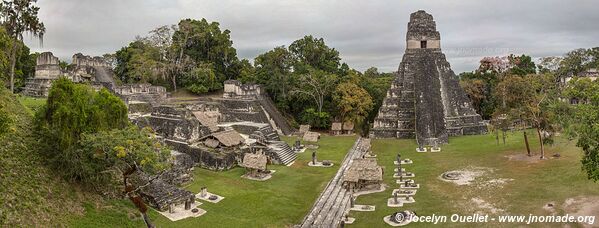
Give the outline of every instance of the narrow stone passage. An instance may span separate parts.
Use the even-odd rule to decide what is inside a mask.
[[[346,191],[342,186],[342,179],[343,175],[351,165],[353,159],[362,157],[368,150],[365,144],[365,139],[360,137],[356,141],[351,149],[346,155],[337,173],[322,192],[309,213],[304,219],[299,227],[335,227],[350,208],[350,202],[351,192]]]

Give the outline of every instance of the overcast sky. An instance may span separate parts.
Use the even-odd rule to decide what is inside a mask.
[[[284,0],[163,0],[39,0],[40,16],[47,29],[42,48],[37,41],[30,39],[25,40],[33,51],[50,51],[60,58],[69,62],[72,55],[79,52],[89,55],[112,53],[131,42],[136,35],[143,35],[159,25],[175,24],[182,18],[206,19],[219,22],[222,29],[229,29],[239,57],[251,59],[277,46],[286,45],[308,34],[324,38],[326,43],[340,52],[342,61],[361,71],[374,66],[385,72],[397,70],[405,48],[405,35],[410,13],[422,9],[433,15],[441,35],[442,49],[456,73],[475,70],[481,57],[525,53],[537,57],[563,54],[573,49],[599,46],[599,1],[587,0],[519,0],[515,1],[447,0],[429,1],[383,0]]]

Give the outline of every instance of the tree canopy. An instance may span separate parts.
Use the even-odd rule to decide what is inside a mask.
[[[115,71],[120,80],[127,83],[142,82],[163,85],[174,90],[181,86],[197,94],[221,89],[224,81],[228,79],[235,79],[240,75],[242,70],[251,72],[252,68],[248,69],[248,61],[244,62],[238,60],[236,50],[232,46],[229,30],[221,30],[217,22],[209,22],[204,19],[199,20],[187,19],[181,21],[175,26],[162,26],[150,31],[148,35],[143,37],[138,37],[126,47],[116,52],[116,67]]]
[[[72,161],[70,157],[76,153],[77,145],[83,134],[88,133],[93,133],[115,129],[122,129],[128,125],[127,108],[121,99],[104,88],[96,93],[90,86],[81,84],[76,84],[65,78],[61,78],[54,82],[50,90],[46,105],[39,111],[37,119],[39,129],[45,145],[47,145],[46,151],[55,164],[65,171],[64,173],[72,178],[76,178],[76,171],[65,162]]]
[[[21,54],[18,50],[20,45],[23,44],[23,33],[29,33],[42,41],[45,31],[45,27],[38,17],[39,7],[34,5],[38,0],[3,0],[0,4],[0,22],[5,29],[8,35],[12,40],[12,46],[9,53],[10,59],[9,73],[10,81],[10,88],[11,92],[14,92],[15,82],[14,80],[15,76],[15,71],[17,60]]]

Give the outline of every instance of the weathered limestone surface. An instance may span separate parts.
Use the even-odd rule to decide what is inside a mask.
[[[155,208],[160,211],[167,211],[170,204],[177,205],[183,204],[186,202],[195,202],[195,196],[192,192],[178,188],[173,185],[168,183],[161,178],[156,178],[148,175],[144,173],[138,173],[136,177],[131,180],[139,186],[144,186],[146,187],[141,188],[140,194],[149,205]],[[144,185],[151,181],[150,184],[146,186]]]
[[[286,120],[282,114],[276,107],[270,98],[263,92],[263,88],[259,85],[255,84],[243,84],[239,81],[235,80],[228,80],[224,82],[224,90],[222,102],[227,108],[222,110],[226,115],[243,121],[248,121],[262,123],[269,123],[275,129],[279,130],[281,134],[288,135],[293,134],[293,129]],[[228,120],[227,120],[227,122],[233,122]]]
[[[128,84],[120,86],[115,86],[113,90],[116,94],[128,104],[139,102],[149,103],[153,105],[157,105],[164,101],[167,97],[167,92],[165,87],[159,86],[154,86],[148,83],[141,83],[137,84]]]
[[[399,67],[396,77],[391,86],[375,120],[371,135],[376,138],[416,138],[419,144],[428,145],[447,143],[448,136],[477,134],[486,134],[486,127],[481,118],[472,107],[471,102],[459,84],[458,78],[452,70],[440,48],[440,36],[432,16],[423,11],[418,11],[411,14],[406,38],[407,42],[407,48]]]
[[[55,79],[59,78],[62,74],[62,72],[59,66],[59,59],[56,57],[50,52],[44,52],[40,54],[36,60],[36,69],[35,74],[36,78]]]
[[[171,151],[171,158],[172,156],[171,164],[172,164],[171,168],[164,173],[161,177],[162,180],[169,184],[180,186],[193,181],[193,176],[192,171],[195,163],[190,155],[176,151]]]
[[[238,164],[244,153],[249,151],[249,145],[221,146],[216,145],[212,147],[208,146],[214,142],[205,141],[220,132],[235,130],[252,138],[259,139],[261,145],[273,164],[290,164],[298,157],[289,146],[281,141],[276,131],[275,132],[262,112],[251,112],[258,103],[236,102],[227,100],[223,102],[211,102],[171,105],[163,105],[151,107],[151,113],[137,113],[130,116],[133,122],[140,127],[151,127],[159,136],[164,138],[165,142],[175,150],[189,155],[197,166],[213,170],[227,170]],[[215,119],[205,119],[211,116]]]
[[[354,145],[346,155],[337,173],[327,185],[314,204],[311,210],[304,218],[299,227],[305,228],[320,227],[337,227],[340,221],[345,214],[347,214],[351,206],[350,200],[352,196],[352,193],[343,187],[343,176],[349,169],[354,159],[362,157],[370,148],[370,143],[368,139],[358,138]]]
[[[112,91],[115,86],[113,78],[114,76],[110,65],[101,57],[95,57],[85,56],[79,53],[73,56],[72,64],[65,69],[61,69],[59,59],[50,52],[44,52],[39,55],[36,61],[36,70],[34,78],[28,80],[23,91],[24,95],[36,97],[47,97],[49,88],[50,88],[53,81],[61,77],[64,77],[74,82],[81,82],[90,83],[95,89],[99,89],[103,87],[107,88]]]

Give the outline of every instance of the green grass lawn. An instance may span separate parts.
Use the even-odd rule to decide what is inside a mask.
[[[47,99],[45,98],[36,98],[32,97],[22,96],[19,95],[17,98],[21,104],[29,109],[31,113],[32,113],[36,112],[39,108],[45,104]]]
[[[269,169],[277,170],[271,179],[263,182],[244,179],[240,177],[246,171],[242,168],[236,168],[222,172],[216,172],[198,168],[194,170],[194,182],[185,188],[195,193],[199,192],[202,187],[207,186],[209,191],[225,197],[222,201],[216,204],[204,202],[199,207],[208,211],[205,215],[197,218],[190,218],[174,222],[167,219],[152,209],[150,216],[158,227],[284,227],[300,223],[330,179],[334,176],[342,160],[355,141],[356,136],[350,136],[334,137],[323,135],[317,155],[319,160],[330,160],[337,165],[331,168],[320,168],[310,167],[306,164],[311,160],[311,152],[307,151],[301,154],[292,166],[270,165]],[[79,227],[96,227],[100,224],[106,227],[143,226],[143,222],[137,217],[131,215],[132,209],[128,201],[116,201],[112,206],[101,209],[86,206],[86,212],[84,216],[73,217],[71,225]],[[295,141],[295,137],[285,137],[282,139],[291,144]]]
[[[559,138],[554,146],[546,148],[548,158],[556,152],[561,154],[560,158],[535,162],[509,160],[506,156],[526,153],[521,132],[509,133],[505,146],[501,141],[498,146],[493,136],[487,135],[458,137],[450,138],[450,144],[443,146],[441,153],[415,153],[416,144],[414,140],[373,140],[373,150],[378,156],[379,164],[385,167],[384,181],[390,187],[384,192],[359,197],[356,203],[376,205],[376,212],[351,212],[351,216],[358,219],[351,227],[383,227],[388,226],[381,220],[385,216],[404,209],[414,211],[419,215],[450,215],[455,214],[470,215],[476,212],[489,213],[490,210],[482,208],[472,203],[471,198],[478,198],[487,202],[497,209],[504,210],[501,214],[520,215],[549,215],[550,213],[541,207],[550,202],[555,203],[558,214],[566,214],[561,207],[567,198],[582,196],[599,196],[599,185],[587,179],[581,170],[580,159],[583,153],[571,143]],[[394,166],[393,162],[398,151],[402,154],[402,158],[411,158],[415,164],[402,166],[417,175],[414,179],[421,185],[415,197],[416,203],[406,204],[401,208],[390,208],[386,206],[387,199],[391,197],[392,189],[399,187],[392,175]],[[485,177],[491,179],[509,179],[505,184],[486,185],[475,180],[473,185],[461,186],[439,180],[439,176],[446,171],[463,169],[470,167],[480,167],[494,169]],[[535,157],[539,158],[538,145],[535,135],[531,130],[530,134],[531,149],[536,152]],[[447,223],[441,225],[456,227],[480,227],[481,224]],[[485,226],[512,227],[514,224],[490,223]],[[429,227],[428,223],[413,223],[409,227]],[[538,227],[545,227],[549,224],[533,224]],[[561,228],[564,224],[552,224]]]
[[[379,164],[385,167],[385,182],[389,187],[383,192],[358,197],[357,203],[376,205],[376,212],[351,212],[350,216],[358,218],[351,227],[389,227],[382,221],[383,217],[399,210],[412,210],[421,215],[432,215],[471,214],[476,212],[489,213],[488,209],[481,208],[471,202],[471,198],[479,198],[508,215],[549,215],[542,207],[549,202],[555,203],[557,214],[567,213],[562,207],[566,199],[579,196],[599,196],[599,185],[588,180],[580,168],[581,151],[571,143],[558,138],[555,145],[547,147],[547,157],[558,151],[562,157],[534,163],[509,160],[506,156],[526,153],[521,132],[509,133],[505,144],[497,145],[493,135],[456,137],[450,138],[450,144],[444,145],[440,153],[415,153],[415,140],[373,140],[373,150],[378,156]],[[263,182],[253,181],[240,178],[245,172],[241,167],[219,173],[197,168],[194,172],[194,182],[185,188],[198,193],[201,187],[207,186],[209,191],[227,197],[217,204],[205,202],[199,207],[208,211],[201,217],[172,222],[152,210],[150,216],[159,227],[286,227],[300,223],[326,184],[334,175],[342,158],[355,141],[355,137],[340,137],[322,136],[318,156],[319,160],[330,159],[337,165],[333,168],[311,168],[306,165],[311,158],[310,151],[300,154],[298,160],[291,166],[269,166],[277,171],[270,180]],[[131,226],[142,227],[143,223],[128,201],[114,201],[111,206],[100,209],[86,207],[86,215],[74,217],[71,225],[81,227],[114,226],[122,227]],[[413,160],[414,164],[403,166],[416,174],[415,180],[422,185],[415,197],[417,203],[407,204],[402,208],[387,208],[386,202],[391,196],[392,189],[398,186],[392,176],[393,162],[398,151],[402,156]],[[493,179],[508,179],[504,185],[484,185],[475,180],[473,185],[461,186],[439,180],[439,176],[446,171],[474,167],[490,168],[494,170],[481,179],[485,181]],[[481,224],[448,223],[441,225],[453,227],[480,227]],[[531,131],[531,147],[538,158],[538,145]],[[483,225],[495,227],[513,227],[514,224],[489,223]],[[409,227],[429,227],[427,223],[413,223]],[[296,139],[285,137],[284,140],[291,144]],[[533,224],[537,227],[544,227],[548,224]],[[564,224],[552,224],[558,228]]]

